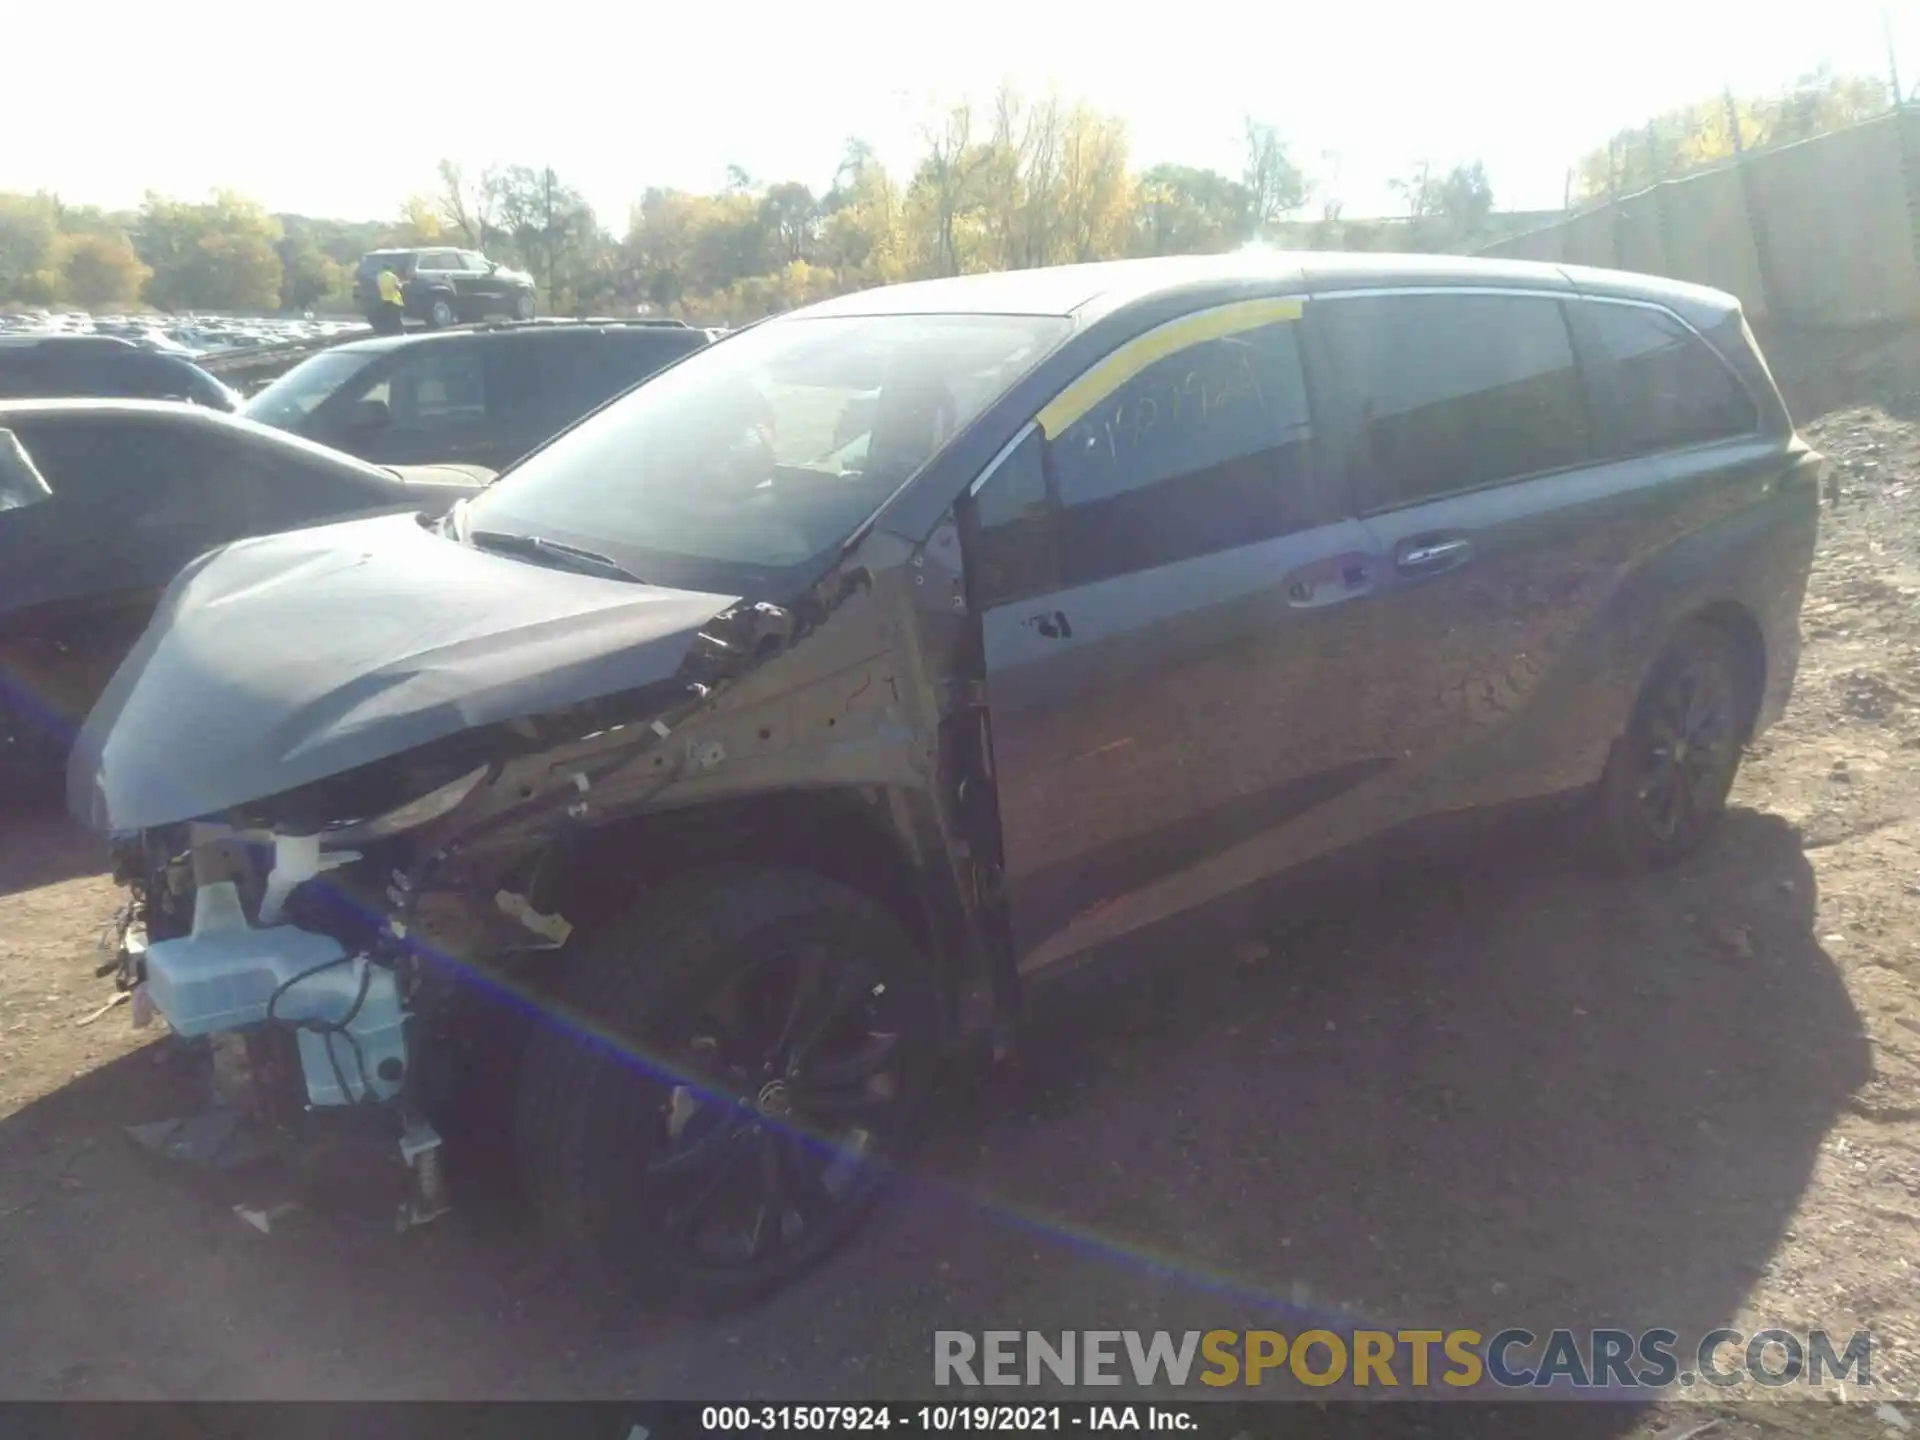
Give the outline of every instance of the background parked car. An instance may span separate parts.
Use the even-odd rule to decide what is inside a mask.
[[[353,296],[370,318],[377,304],[376,279],[382,269],[392,267],[404,284],[406,314],[435,328],[494,317],[532,319],[538,306],[532,276],[498,264],[476,251],[444,248],[378,250],[365,255],[356,267]]]
[[[502,469],[599,405],[709,342],[707,332],[674,322],[543,321],[422,335],[378,337],[334,346],[305,360],[245,402],[240,413],[265,425],[276,426],[377,463],[404,464],[455,461]]]
[[[488,472],[453,469],[385,470],[250,422],[192,406],[134,401],[0,401],[0,759],[25,759],[37,768],[57,763],[77,726],[144,627],[161,590],[188,561],[229,541],[359,513],[410,509],[440,514],[456,499],[480,490]]]
[[[69,396],[183,400],[226,413],[239,409],[240,399],[233,391],[180,354],[162,353],[127,339],[106,335],[53,335],[28,333],[0,335],[0,399]]]

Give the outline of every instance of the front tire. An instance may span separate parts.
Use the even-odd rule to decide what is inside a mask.
[[[516,1105],[516,1146],[528,1195],[558,1240],[597,1271],[701,1310],[736,1304],[773,1290],[824,1257],[851,1233],[879,1190],[885,1164],[905,1147],[931,1074],[936,1042],[936,993],[926,962],[895,918],[861,893],[808,872],[738,865],[691,874],[639,899],[589,936],[552,1013],[542,1016],[524,1059]]]
[[[1697,621],[1684,626],[1652,669],[1639,695],[1627,730],[1615,746],[1599,789],[1601,832],[1610,859],[1628,867],[1649,868],[1672,864],[1699,849],[1719,825],[1740,762],[1745,736],[1743,657],[1732,638],[1719,626]]]
[[[428,326],[433,329],[443,329],[455,323],[457,316],[451,302],[444,297],[436,297],[431,303],[428,315]]]
[[[514,317],[523,321],[532,319],[535,315],[536,305],[534,295],[529,291],[523,291],[516,298],[514,302]]]

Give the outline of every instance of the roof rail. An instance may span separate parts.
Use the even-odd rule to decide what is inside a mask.
[[[686,321],[673,318],[602,316],[545,316],[524,320],[497,320],[466,323],[423,333],[478,333],[578,326],[614,326],[651,328],[694,329]],[[409,332],[410,336],[424,332]]]
[[[88,332],[75,334],[41,331],[10,331],[0,336],[0,345],[9,348],[27,348],[50,343],[72,347],[77,346],[94,349],[119,348],[137,350],[141,348],[132,341],[121,336]]]

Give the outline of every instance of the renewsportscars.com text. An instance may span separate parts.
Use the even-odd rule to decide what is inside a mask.
[[[1838,1346],[1826,1331],[1714,1329],[1688,1350],[1673,1330],[1556,1329],[1544,1335],[1511,1327],[1487,1335],[1475,1330],[1234,1331],[935,1331],[933,1339],[934,1382],[940,1386],[1282,1386],[1327,1387],[1340,1384],[1371,1390],[1464,1389],[1488,1384],[1504,1389],[1639,1390],[1751,1384],[1773,1387],[1841,1380],[1860,1387],[1873,1385],[1871,1335],[1854,1331]]]

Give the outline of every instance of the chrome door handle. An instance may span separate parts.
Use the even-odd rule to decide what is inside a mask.
[[[1402,570],[1430,570],[1465,560],[1471,552],[1471,543],[1463,539],[1457,539],[1415,545],[1403,550],[1398,557],[1397,564]]]

